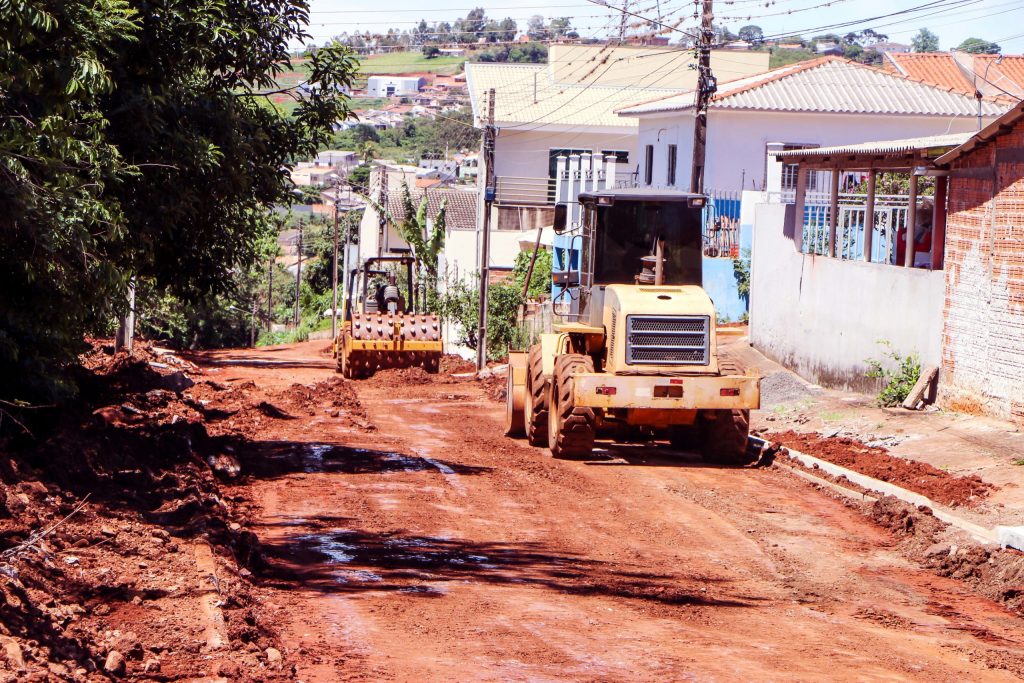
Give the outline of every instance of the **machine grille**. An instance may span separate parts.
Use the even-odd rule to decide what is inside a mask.
[[[706,365],[708,361],[710,338],[710,319],[706,316],[658,316],[632,315],[627,317],[627,337],[626,364]]]

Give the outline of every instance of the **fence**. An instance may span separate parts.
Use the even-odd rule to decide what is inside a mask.
[[[875,195],[874,224],[870,261],[877,263],[895,263],[896,243],[898,233],[906,227],[909,210],[907,196],[891,195]],[[836,257],[847,260],[864,260],[864,237],[867,221],[867,194],[840,193],[837,209]],[[815,193],[806,194],[802,243],[802,252],[811,254],[822,255],[827,253],[831,209],[829,193]]]
[[[712,190],[707,192],[709,201],[703,215],[702,245],[704,257],[712,258],[740,258],[739,235],[740,223],[741,193],[717,191]]]

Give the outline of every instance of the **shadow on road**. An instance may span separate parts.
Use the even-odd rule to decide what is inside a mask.
[[[243,477],[274,478],[298,472],[309,473],[333,473],[356,474],[435,471],[454,473],[460,475],[480,475],[493,470],[489,467],[467,465],[436,458],[430,458],[393,451],[386,451],[353,447],[338,443],[317,443],[290,441],[243,441],[235,449],[242,464]]]
[[[281,589],[303,588],[332,594],[377,591],[403,592],[426,597],[444,596],[448,583],[478,583],[541,586],[561,593],[589,596],[607,596],[673,606],[752,607],[763,598],[744,596],[721,597],[726,581],[709,577],[623,570],[610,564],[583,557],[550,552],[540,543],[483,542],[437,537],[336,529],[322,533],[314,529],[262,546],[269,563],[264,577]]]

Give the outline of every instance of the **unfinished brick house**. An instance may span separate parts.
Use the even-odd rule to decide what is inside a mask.
[[[1024,101],[977,132],[774,152],[775,163],[789,165],[798,181],[792,201],[782,191],[755,208],[751,273],[751,341],[758,349],[820,384],[872,392],[878,388],[866,375],[866,358],[877,356],[877,340],[884,340],[902,355],[916,354],[925,366],[938,366],[938,403],[952,409],[1024,423]],[[909,189],[892,195],[877,194],[877,180],[887,172],[906,177]],[[866,177],[867,194],[840,190],[852,172]],[[821,174],[832,188],[828,193],[806,191],[811,173]],[[918,193],[924,183],[930,186],[927,193]]]
[[[949,184],[945,244],[946,282],[939,397],[943,405],[966,412],[987,414],[1024,424],[1024,103],[1020,103],[963,144],[937,159],[936,166],[949,171]]]

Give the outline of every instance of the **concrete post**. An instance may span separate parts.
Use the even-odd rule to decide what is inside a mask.
[[[837,251],[838,200],[839,192],[839,181],[841,173],[840,169],[835,168],[831,170],[830,205],[829,216],[829,228],[827,248],[827,255],[835,258]]]
[[[932,234],[931,269],[940,271],[944,266],[945,233],[947,213],[947,201],[948,177],[942,176],[936,178],[935,201],[933,217]]]
[[[556,186],[555,199],[556,203],[566,203],[568,200],[569,190],[567,173],[568,165],[568,159],[564,156],[558,156],[556,159]]]
[[[873,235],[875,224],[875,197],[877,177],[877,170],[871,169],[868,176],[867,197],[864,232],[863,247],[863,259],[868,262],[872,262],[872,255]]]
[[[805,222],[805,210],[807,179],[807,171],[801,166],[798,167],[795,201],[795,214],[794,241],[798,250],[803,254],[804,251],[802,242]]]
[[[580,173],[581,179],[580,188],[580,192],[588,192],[592,190],[593,177],[592,156],[590,153],[583,153],[580,157]]]
[[[911,171],[909,189],[909,200],[906,231],[905,257],[903,267],[913,267],[915,255],[915,241],[918,187],[919,179],[912,167]]]
[[[616,184],[617,162],[617,158],[612,155],[605,157],[605,180],[603,189],[613,189]]]
[[[568,198],[569,206],[568,216],[570,228],[577,224],[579,210],[578,197],[580,192],[581,182],[581,160],[579,155],[571,155],[569,158],[569,166],[568,170],[569,180],[569,194]]]
[[[780,152],[784,150],[784,144],[780,142],[769,142],[766,146],[766,172],[763,191],[770,193],[781,193],[782,189],[782,169],[783,165],[777,158],[773,156],[773,152]]]

